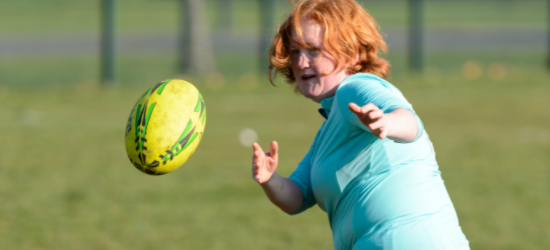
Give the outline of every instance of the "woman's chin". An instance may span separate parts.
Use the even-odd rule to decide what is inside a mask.
[[[318,93],[316,93],[315,89],[307,88],[308,87],[304,88],[300,88],[300,90],[303,96],[316,102],[319,102],[319,100],[316,100],[319,98],[320,94]]]
[[[307,98],[310,99],[314,100],[314,99],[318,96],[310,92],[304,91],[302,91],[302,95]]]
[[[321,96],[317,95],[303,95],[307,98],[315,102],[320,103],[320,102],[323,98]]]

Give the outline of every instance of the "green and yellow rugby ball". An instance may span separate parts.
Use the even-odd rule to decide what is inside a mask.
[[[126,150],[131,163],[142,172],[152,175],[160,175],[168,173],[182,166],[194,152],[201,140],[205,128],[206,116],[206,110],[203,98],[195,86],[185,80],[171,79],[158,83],[145,92],[137,102],[131,112],[127,124],[125,134]]]

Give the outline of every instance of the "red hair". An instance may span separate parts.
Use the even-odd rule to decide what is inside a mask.
[[[304,42],[300,20],[304,18],[310,19],[324,26],[325,30],[323,39],[324,49],[334,58],[342,58],[336,61],[336,70],[343,64],[349,75],[360,72],[371,73],[384,78],[388,78],[391,66],[388,61],[380,57],[378,53],[387,51],[387,46],[379,31],[379,27],[375,19],[354,0],[299,0],[294,3],[294,8],[279,28],[269,50],[269,80],[272,84],[277,73],[281,73],[289,84],[295,84],[296,80],[291,68],[290,51],[290,41],[294,42],[305,48],[312,48]],[[293,28],[301,41],[295,41],[290,37]],[[299,88],[295,85],[295,90],[299,93]]]

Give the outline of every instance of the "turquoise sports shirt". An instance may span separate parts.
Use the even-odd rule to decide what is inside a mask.
[[[309,151],[289,178],[298,184],[303,194],[303,205],[295,214],[300,213],[316,204],[327,213],[332,230],[335,249],[469,249],[467,241],[459,226],[455,210],[441,178],[432,144],[420,120],[409,103],[398,89],[388,82],[373,74],[359,73],[346,78],[338,87],[335,96],[321,100],[322,113],[326,113],[327,119],[320,128]],[[412,143],[399,143],[387,138],[382,140],[374,136],[347,106],[352,102],[360,106],[372,103],[387,113],[399,108],[409,109],[417,117],[418,134]]]

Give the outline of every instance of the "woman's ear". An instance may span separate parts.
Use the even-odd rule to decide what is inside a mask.
[[[358,63],[359,59],[359,53],[357,53],[354,60],[352,61],[351,66],[353,67]]]
[[[358,64],[360,56],[359,57],[359,53],[357,53],[355,57],[350,63],[350,64],[347,69],[347,73],[351,75],[352,74],[358,71],[359,71],[360,67],[358,68],[357,64]]]

